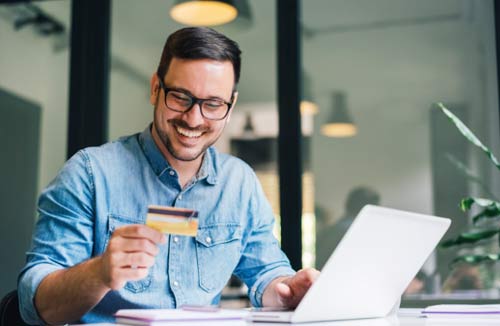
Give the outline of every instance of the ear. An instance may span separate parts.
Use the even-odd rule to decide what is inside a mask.
[[[231,108],[228,114],[226,121],[226,123],[230,122],[231,115],[234,109],[238,98],[238,94],[239,94],[236,90],[233,94],[233,103]]]
[[[157,74],[156,75],[156,71],[151,77],[150,84],[150,101],[151,105],[155,106],[157,102],[157,97],[158,99],[160,87]]]

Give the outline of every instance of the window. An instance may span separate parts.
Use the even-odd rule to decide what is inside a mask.
[[[16,288],[18,272],[25,264],[25,253],[30,244],[33,225],[36,215],[36,204],[39,193],[55,176],[66,160],[66,154],[69,58],[70,12],[70,1],[50,1],[48,2],[5,4],[0,5],[0,43],[2,48],[0,58],[0,136],[3,140],[0,168],[0,204],[2,208],[2,227],[0,233],[0,255],[4,269],[0,281],[0,293],[4,294]]]
[[[498,174],[480,151],[469,147],[464,139],[434,106],[435,102],[442,102],[458,115],[491,148],[498,148],[499,132],[493,5],[492,1],[430,1],[424,0],[324,1],[302,1],[303,19],[303,90],[310,88],[319,112],[310,115],[313,127],[309,139],[309,172],[314,186],[310,196],[314,197],[315,237],[304,227],[310,223],[305,212],[303,218],[303,240],[315,241],[315,246],[304,246],[303,263],[314,255],[317,268],[321,266],[362,205],[368,203],[453,218],[453,226],[444,238],[450,238],[470,228],[470,219],[457,207],[461,197],[486,196],[485,192],[461,172],[446,156],[449,152],[471,169],[493,193],[498,193],[499,182]],[[447,265],[456,255],[482,250],[478,245],[473,248],[438,250],[430,257],[407,293],[406,299],[451,298],[497,298],[500,279],[499,267],[495,265],[459,265],[450,270]],[[342,120],[339,110],[350,117],[354,123],[327,135],[326,123]]]
[[[220,152],[234,154],[250,164],[256,173],[270,202],[277,220],[275,234],[279,239],[280,231],[279,186],[277,170],[277,146],[278,120],[276,100],[276,45],[275,24],[276,6],[275,1],[249,1],[249,16],[240,17],[230,24],[213,27],[239,43],[242,53],[242,68],[240,82],[237,88],[239,94],[238,101],[224,132],[215,145]],[[177,23],[168,15],[171,4],[162,1],[150,2],[146,5],[141,1],[133,0],[113,1],[112,20],[109,123],[109,139],[113,140],[121,136],[141,131],[153,120],[153,109],[149,103],[150,81],[151,76],[156,70],[165,40],[169,34],[184,26]],[[240,298],[245,291],[229,290],[225,298]],[[237,284],[233,279],[232,285]]]

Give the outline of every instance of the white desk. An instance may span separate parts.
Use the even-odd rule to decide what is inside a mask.
[[[282,323],[264,323],[260,322],[256,323],[252,323],[243,321],[236,321],[232,320],[224,321],[190,322],[184,322],[172,323],[168,325],[175,326],[183,325],[188,326],[288,326],[361,326],[500,326],[500,318],[496,319],[492,319],[460,318],[449,319],[429,318],[406,316],[393,316],[393,317],[373,319],[342,321],[325,322],[292,324]],[[101,326],[117,326],[118,324],[102,324],[86,324],[84,325]]]
[[[283,326],[287,325],[300,326],[452,326],[456,325],[461,326],[500,326],[500,319],[481,320],[472,318],[447,320],[406,317],[394,317],[396,318],[374,319],[330,322],[310,323],[293,324],[275,323],[249,323],[242,321],[222,321],[200,322],[195,324],[198,326]],[[84,325],[101,326],[116,326],[119,324],[86,324]],[[189,326],[195,326],[194,322],[188,322]],[[179,326],[179,323],[173,323],[172,326]]]

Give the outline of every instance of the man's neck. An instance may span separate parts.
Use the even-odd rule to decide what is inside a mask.
[[[192,161],[182,161],[175,158],[168,150],[160,139],[154,127],[153,126],[152,131],[153,139],[155,143],[164,157],[168,162],[173,169],[178,173],[179,183],[183,189],[189,182],[198,172],[201,166],[203,159],[204,155],[200,155],[199,157]]]
[[[166,155],[164,154],[167,160],[173,168],[177,171],[179,179],[179,183],[183,189],[197,174],[201,166],[203,155],[193,161],[180,161],[174,158],[170,155]]]

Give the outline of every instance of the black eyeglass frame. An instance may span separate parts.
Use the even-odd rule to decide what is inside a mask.
[[[227,110],[223,117],[217,119],[206,117],[204,113],[202,108],[203,102],[208,101],[212,101],[215,99],[206,99],[198,98],[189,94],[178,89],[166,87],[161,78],[158,74],[157,76],[159,81],[160,86],[164,92],[164,103],[167,108],[172,111],[182,113],[186,113],[192,109],[196,104],[198,104],[201,114],[205,119],[209,120],[218,121],[222,120],[226,118],[233,105],[234,101],[234,90],[231,97],[231,102],[227,102],[221,99],[216,99],[227,105]],[[182,111],[173,109],[167,105],[166,101],[168,92],[173,91],[182,93],[188,97],[189,97],[191,101],[191,105],[187,109]]]

